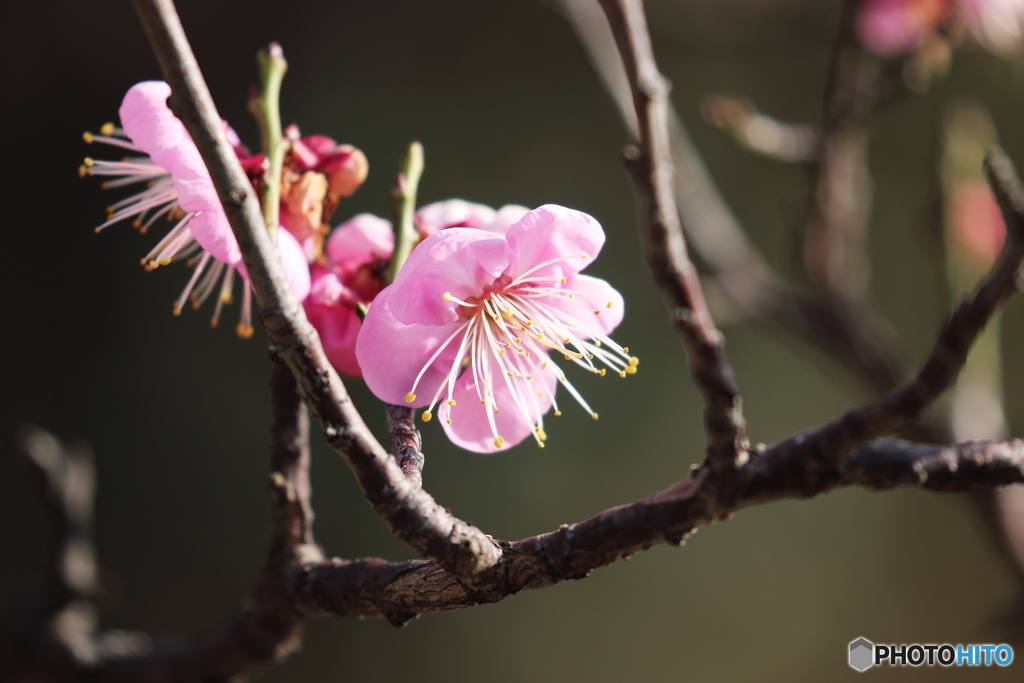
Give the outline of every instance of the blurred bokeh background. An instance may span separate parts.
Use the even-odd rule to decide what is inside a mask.
[[[4,223],[0,523],[0,611],[40,581],[46,530],[41,505],[12,449],[16,429],[27,421],[91,443],[98,461],[97,543],[109,591],[102,624],[164,635],[202,632],[233,614],[249,593],[267,550],[268,366],[262,336],[239,341],[228,326],[210,331],[206,312],[172,317],[171,304],[188,276],[182,267],[145,273],[137,262],[155,240],[122,226],[93,234],[112,198],[76,172],[82,157],[101,152],[82,143],[81,133],[114,119],[126,88],[160,75],[128,2],[43,0],[4,7]],[[424,142],[427,161],[420,202],[460,197],[490,205],[560,203],[595,215],[608,232],[608,245],[591,270],[624,291],[628,316],[616,336],[644,360],[631,379],[580,377],[578,384],[603,419],[570,410],[551,426],[546,450],[527,444],[493,457],[457,451],[434,423],[425,428],[425,485],[441,503],[498,538],[522,538],[649,494],[679,480],[702,455],[700,403],[685,370],[684,355],[638,251],[631,187],[619,161],[625,132],[568,23],[548,4],[526,0],[379,0],[375,2],[181,0],[180,13],[221,112],[252,147],[259,141],[245,104],[257,47],[279,40],[291,65],[283,90],[283,120],[362,148],[370,160],[370,179],[334,216],[335,223],[364,210],[387,216],[395,163],[410,139]],[[824,680],[856,675],[846,665],[846,643],[861,635],[877,642],[1000,642],[999,620],[1017,593],[1011,575],[965,498],[905,491],[880,494],[845,489],[811,501],[790,501],[754,508],[701,532],[682,549],[656,548],[587,578],[458,613],[425,616],[397,631],[383,621],[321,620],[310,624],[303,653],[259,676],[263,681],[397,680],[415,676],[419,681]],[[838,2],[648,1],[659,65],[674,84],[674,101],[728,201],[774,265],[788,272],[792,229],[803,208],[805,179],[800,170],[753,158],[699,121],[699,101],[712,92],[749,96],[767,113],[795,122],[817,122]],[[926,227],[941,109],[951,98],[969,93],[987,104],[1009,155],[1024,164],[1024,68],[975,49],[956,53],[949,77],[882,115],[870,150],[877,198],[872,218],[873,298],[903,336],[911,360],[924,356],[946,308],[939,251]],[[725,327],[754,440],[768,443],[823,421],[865,398],[859,384],[818,353],[776,333],[740,321]],[[411,556],[365,504],[347,469],[314,431],[313,479],[317,537],[331,555],[404,559]],[[1008,416],[1016,434],[1024,423],[1024,359],[1014,352],[1024,338],[1024,306],[1017,300],[1007,310],[1003,328]],[[872,677],[920,680],[1013,676],[1010,670],[875,670]],[[381,433],[384,411],[356,380],[349,385],[369,422]]]

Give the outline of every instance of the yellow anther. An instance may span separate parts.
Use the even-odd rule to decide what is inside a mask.
[[[565,354],[564,357],[565,360],[570,360],[571,358],[571,356],[567,354]]]
[[[494,414],[499,414],[501,411],[502,410],[497,408],[494,410]]]
[[[505,310],[504,312],[503,310],[502,316],[507,319],[512,318],[514,314],[513,311],[509,310]]]
[[[596,315],[598,315],[600,314],[600,310],[594,310],[594,314]]]
[[[541,369],[546,369],[548,365],[548,362],[543,362],[541,366]]]
[[[526,331],[526,327],[524,326],[520,326],[520,330],[522,331]]]
[[[638,369],[634,366],[628,366],[625,370],[626,373],[632,375],[632,374],[636,374],[637,370]]]
[[[433,416],[431,412],[429,411],[424,411],[421,415],[421,419],[425,422],[429,422],[432,418]]]
[[[218,319],[214,318],[213,317],[210,321],[210,325],[213,329],[217,327],[219,323]]]
[[[620,377],[626,377],[626,372],[624,371],[620,371],[619,374]]]
[[[83,178],[89,175],[89,171],[85,165],[83,164],[84,165],[80,165],[78,170],[79,176]]]
[[[543,441],[547,439],[547,435],[545,431],[539,427],[538,426],[535,430],[538,437],[541,441]]]
[[[627,347],[623,347],[622,349],[623,353],[627,353],[629,352],[629,348]]]
[[[515,340],[515,341],[517,344],[521,344],[522,343],[522,339],[520,337],[516,337]]]
[[[479,402],[483,405],[486,405],[486,400],[482,400]]]
[[[174,316],[179,316],[181,312],[181,310],[180,306],[176,303],[174,303],[173,306],[172,311]]]
[[[241,338],[245,339],[250,338],[253,334],[254,330],[252,326],[245,325],[240,323],[236,328],[236,334]]]
[[[606,375],[606,369],[602,368],[599,373],[602,377]]]
[[[505,441],[503,437],[499,436],[495,438],[493,443],[496,448],[501,448],[503,445]]]
[[[448,424],[452,424],[452,420],[451,419],[447,419],[446,422]]]
[[[501,318],[499,315],[495,315],[494,317],[493,315],[493,320],[496,322],[500,322]]]
[[[406,395],[404,400],[408,403],[414,402],[416,398],[416,394],[410,391]]]
[[[528,380],[532,380],[532,376],[526,376],[527,381]]]
[[[499,351],[499,355],[504,355],[505,353],[505,348],[500,348]]]
[[[233,298],[230,292],[225,291],[221,293],[220,300],[225,304],[231,304],[233,299]]]
[[[553,412],[554,416],[560,416],[562,415],[561,411],[556,410],[556,411]]]
[[[588,361],[589,360],[593,360],[594,356],[591,354],[587,356]]]
[[[580,257],[584,259],[588,258],[588,255],[587,254],[584,254]]]
[[[567,283],[567,279],[564,277],[562,277],[560,281],[562,285]]]
[[[599,415],[596,413],[592,413],[592,417],[595,421],[596,420],[599,418]]]
[[[91,132],[85,131],[82,136],[85,143],[90,144],[93,142],[93,135]]]
[[[638,366],[639,362],[638,358],[634,356],[630,358],[629,362],[629,366],[634,367]]]
[[[542,440],[537,442],[539,448],[544,448],[545,446],[545,445]]]
[[[451,300],[452,296],[450,292],[445,292],[443,295],[443,300]]]
[[[456,406],[457,404],[455,400],[448,400],[447,403],[450,406]]]
[[[571,342],[570,338],[564,338],[563,341],[564,344],[567,344]]]
[[[528,320],[527,322],[526,320],[526,326],[531,326],[534,324],[533,321]]]
[[[602,346],[601,342],[598,340],[594,340],[594,342],[593,342],[595,346],[600,347]]]
[[[86,157],[83,161],[84,165],[87,167],[92,167],[94,164],[94,160],[90,157]]]
[[[609,308],[609,309],[613,307],[613,302],[611,301],[610,300],[607,304],[607,308]]]
[[[109,122],[100,127],[100,133],[105,136],[110,136],[114,131],[115,125]]]
[[[159,265],[165,266],[169,265],[174,260],[171,258],[164,258],[159,261]]]

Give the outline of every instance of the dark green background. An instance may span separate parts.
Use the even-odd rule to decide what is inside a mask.
[[[93,235],[110,197],[75,173],[83,155],[103,153],[82,143],[80,133],[113,119],[127,87],[160,76],[128,3],[49,0],[5,7],[3,55],[4,245],[2,249],[4,402],[0,415],[0,610],[36,581],[43,567],[43,515],[25,471],[11,456],[14,430],[27,420],[91,442],[98,458],[97,546],[114,590],[102,623],[162,635],[201,632],[233,614],[252,587],[268,543],[268,367],[260,334],[244,342],[225,329],[209,331],[206,312],[172,317],[170,305],[188,276],[180,267],[144,273],[137,263],[155,239],[121,226]],[[609,279],[627,298],[627,319],[614,336],[642,358],[641,373],[628,380],[579,376],[578,385],[601,416],[599,423],[572,409],[550,426],[547,450],[525,445],[489,458],[455,450],[434,423],[425,430],[426,486],[440,502],[499,538],[521,538],[666,488],[701,457],[700,409],[681,351],[638,252],[631,189],[618,159],[624,132],[567,23],[546,5],[525,0],[379,0],[371,2],[182,1],[181,15],[222,113],[252,145],[257,134],[244,106],[256,48],[280,40],[292,67],[283,90],[283,119],[361,147],[370,159],[370,180],[335,214],[335,223],[362,210],[385,215],[395,162],[410,139],[424,142],[427,158],[421,201],[460,197],[493,205],[559,203],[594,214],[608,231],[608,246],[589,272]],[[1016,590],[964,498],[913,492],[875,494],[845,489],[811,502],[786,502],[755,508],[700,533],[682,549],[658,548],[571,583],[459,613],[426,616],[397,631],[381,621],[323,619],[309,626],[305,651],[263,676],[266,681],[421,681],[822,680],[849,676],[845,645],[859,635],[880,642],[998,642],[1003,634],[993,625]],[[800,171],[749,158],[698,122],[698,99],[715,92],[748,95],[769,113],[797,122],[816,119],[836,5],[813,1],[770,13],[733,2],[663,1],[650,8],[660,65],[674,83],[674,99],[729,201],[773,263],[787,269],[790,229],[801,213],[804,182]],[[1022,67],[976,51],[957,54],[951,76],[926,96],[904,102],[883,116],[871,150],[878,195],[873,218],[874,298],[906,338],[909,359],[923,357],[946,306],[924,222],[938,112],[951,95],[973,92],[990,106],[1011,156],[1024,163]],[[726,328],[754,440],[770,442],[830,418],[862,399],[858,385],[815,351],[742,322]],[[411,557],[364,503],[347,469],[316,434],[313,463],[317,537],[331,555]],[[1018,431],[1024,416],[1024,364],[1015,352],[1024,336],[1024,308],[1016,301],[1006,314],[1008,411]],[[878,680],[975,678],[978,671],[921,669],[867,673]],[[358,403],[375,429],[382,427],[382,408],[359,381],[351,384]],[[1024,663],[990,674],[1010,678]]]

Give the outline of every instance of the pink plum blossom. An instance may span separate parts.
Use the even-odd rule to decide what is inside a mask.
[[[603,280],[579,273],[600,251],[605,239],[601,225],[590,215],[555,205],[546,205],[528,212],[502,232],[459,227],[438,230],[415,248],[392,284],[381,292],[370,307],[356,345],[356,356],[368,386],[383,401],[428,408],[421,417],[429,421],[438,403],[445,431],[454,444],[484,454],[504,450],[532,435],[541,447],[545,439],[544,416],[553,406],[559,416],[555,395],[559,382],[594,418],[598,417],[558,366],[564,360],[603,376],[608,367],[623,377],[636,372],[637,360],[607,336],[622,320],[624,307],[621,295]]]
[[[394,235],[390,222],[369,214],[359,214],[335,229],[326,240],[327,262],[313,265],[311,292],[303,304],[310,322],[317,330],[328,358],[338,371],[349,376],[360,377],[361,373],[355,350],[357,336],[362,325],[355,309],[358,304],[370,304],[381,290],[383,283],[380,275],[394,248]]]
[[[894,57],[912,52],[945,20],[950,0],[863,0],[855,18],[855,27],[858,39],[867,50],[884,57]]]
[[[164,81],[141,82],[128,90],[120,109],[121,129],[107,123],[98,137],[86,133],[86,141],[103,143],[121,148],[137,155],[118,161],[87,160],[82,168],[83,174],[111,177],[103,186],[113,188],[145,182],[147,188],[110,206],[107,221],[98,227],[97,232],[119,221],[131,219],[136,227],[145,233],[161,216],[173,220],[174,226],[142,260],[148,270],[183,259],[195,267],[192,277],[174,306],[176,315],[190,299],[196,309],[217,290],[217,304],[210,324],[217,325],[223,304],[231,300],[235,270],[245,274],[240,251],[202,158],[183,125],[165,104],[171,89]],[[278,245],[287,278],[296,296],[302,299],[308,294],[310,286],[309,270],[298,241],[286,231],[279,231]],[[246,285],[243,296],[242,317],[237,329],[241,336],[251,336],[251,290]],[[250,155],[233,130],[225,123],[225,135],[241,159],[249,159]]]

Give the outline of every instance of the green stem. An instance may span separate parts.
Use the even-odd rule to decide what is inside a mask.
[[[394,252],[386,273],[387,282],[392,283],[418,240],[419,235],[413,223],[418,185],[424,168],[424,159],[423,146],[417,141],[413,141],[400,162],[399,172],[391,193],[396,238]]]
[[[289,146],[283,137],[279,105],[281,84],[288,67],[281,46],[272,42],[267,48],[257,51],[257,60],[260,82],[259,93],[249,101],[249,107],[260,127],[262,147],[268,163],[263,183],[260,189],[261,206],[269,234],[276,241],[279,224],[280,190],[284,156]]]

